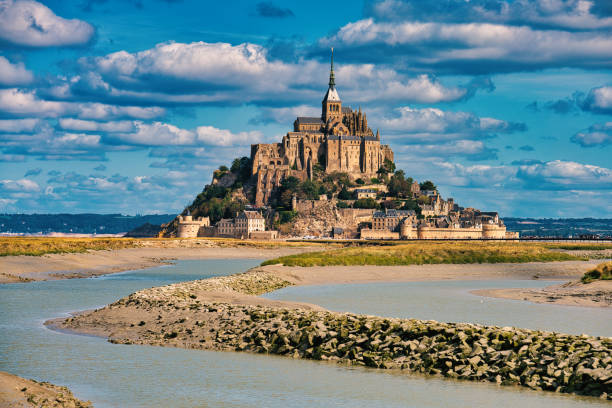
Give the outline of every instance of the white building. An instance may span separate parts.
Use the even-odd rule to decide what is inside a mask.
[[[240,236],[249,237],[250,233],[256,231],[265,231],[265,220],[263,216],[257,211],[243,211],[234,219],[235,227],[235,235]]]

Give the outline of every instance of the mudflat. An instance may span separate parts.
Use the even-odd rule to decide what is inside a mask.
[[[42,407],[73,408],[81,408],[92,407],[91,403],[82,401],[74,397],[72,393],[68,388],[51,384],[46,382],[39,382],[22,378],[5,372],[0,372],[0,408]]]
[[[584,273],[602,261],[590,260],[588,261],[570,261],[517,263],[471,264],[442,264],[379,266],[368,265],[350,266],[301,267],[297,266],[269,265],[260,268],[266,271],[289,281],[296,285],[306,285],[379,282],[410,281],[458,280],[499,279],[549,279],[572,280],[580,278]]]
[[[49,254],[38,256],[10,256],[0,257],[0,283],[7,283],[74,278],[81,278],[132,270],[146,268],[180,259],[223,259],[256,258],[266,259],[319,249],[315,247],[288,247],[268,248],[246,247],[210,247],[187,246],[183,247],[147,247],[92,251],[81,253]]]
[[[487,289],[472,291],[471,293],[482,296],[502,298],[528,301],[538,303],[546,303],[573,306],[598,307],[612,307],[612,281],[597,281],[585,284],[579,281],[573,281],[547,287],[540,289]]]
[[[336,361],[341,364],[358,365],[403,370],[447,377],[525,386],[535,389],[574,393],[608,398],[607,383],[612,367],[609,363],[611,339],[588,336],[578,336],[532,330],[465,324],[442,323],[412,319],[396,319],[325,311],[315,305],[266,299],[257,296],[286,286],[331,283],[456,279],[528,277],[531,273],[545,271],[547,278],[560,277],[567,278],[569,269],[577,276],[593,265],[572,264],[575,268],[549,268],[549,264],[452,265],[435,265],[400,267],[340,267],[308,268],[273,265],[253,268],[241,274],[173,284],[139,291],[100,309],[46,322],[52,328],[107,337],[112,343],[141,344],[198,349],[242,351],[282,355],[298,358]],[[530,375],[521,375],[524,366],[530,366]],[[599,367],[598,361],[607,362]]]

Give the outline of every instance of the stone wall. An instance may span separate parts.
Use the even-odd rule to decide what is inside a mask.
[[[278,238],[278,231],[273,230],[269,230],[267,231],[251,231],[249,234],[249,239],[258,240],[273,240]]]
[[[192,216],[189,215],[185,216],[178,216],[177,237],[180,238],[193,238],[198,237],[201,228],[209,226],[210,222],[209,217],[199,217],[194,219]]]
[[[482,238],[482,228],[440,228],[419,226],[417,229],[417,238],[420,239],[478,239]]]
[[[482,224],[482,235],[484,239],[505,239],[506,235],[506,227],[502,225],[494,224]]]
[[[360,232],[361,239],[375,239],[392,240],[396,240],[400,239],[400,232],[393,232],[388,230],[378,229],[371,229],[363,228]]]

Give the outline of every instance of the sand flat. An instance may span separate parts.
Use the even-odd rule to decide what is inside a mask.
[[[85,253],[48,254],[40,256],[12,256],[0,257],[0,283],[6,283],[88,277],[156,266],[161,263],[179,259],[237,259],[255,258],[266,259],[320,249],[315,247],[283,247],[268,249],[249,247],[224,248],[218,247],[187,247],[165,248],[149,247],[147,248],[131,248],[116,250],[90,251]]]

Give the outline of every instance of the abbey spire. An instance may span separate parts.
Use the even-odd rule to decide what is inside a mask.
[[[333,49],[332,47],[331,59],[331,63],[329,81],[329,86],[327,91],[322,102],[322,121],[327,122],[331,119],[336,119],[341,120],[342,113],[341,112],[341,101],[337,91],[335,87],[335,76],[333,66]]]
[[[333,46],[331,49],[331,64],[329,82],[329,87],[331,88],[335,88],[335,78],[333,66]]]

